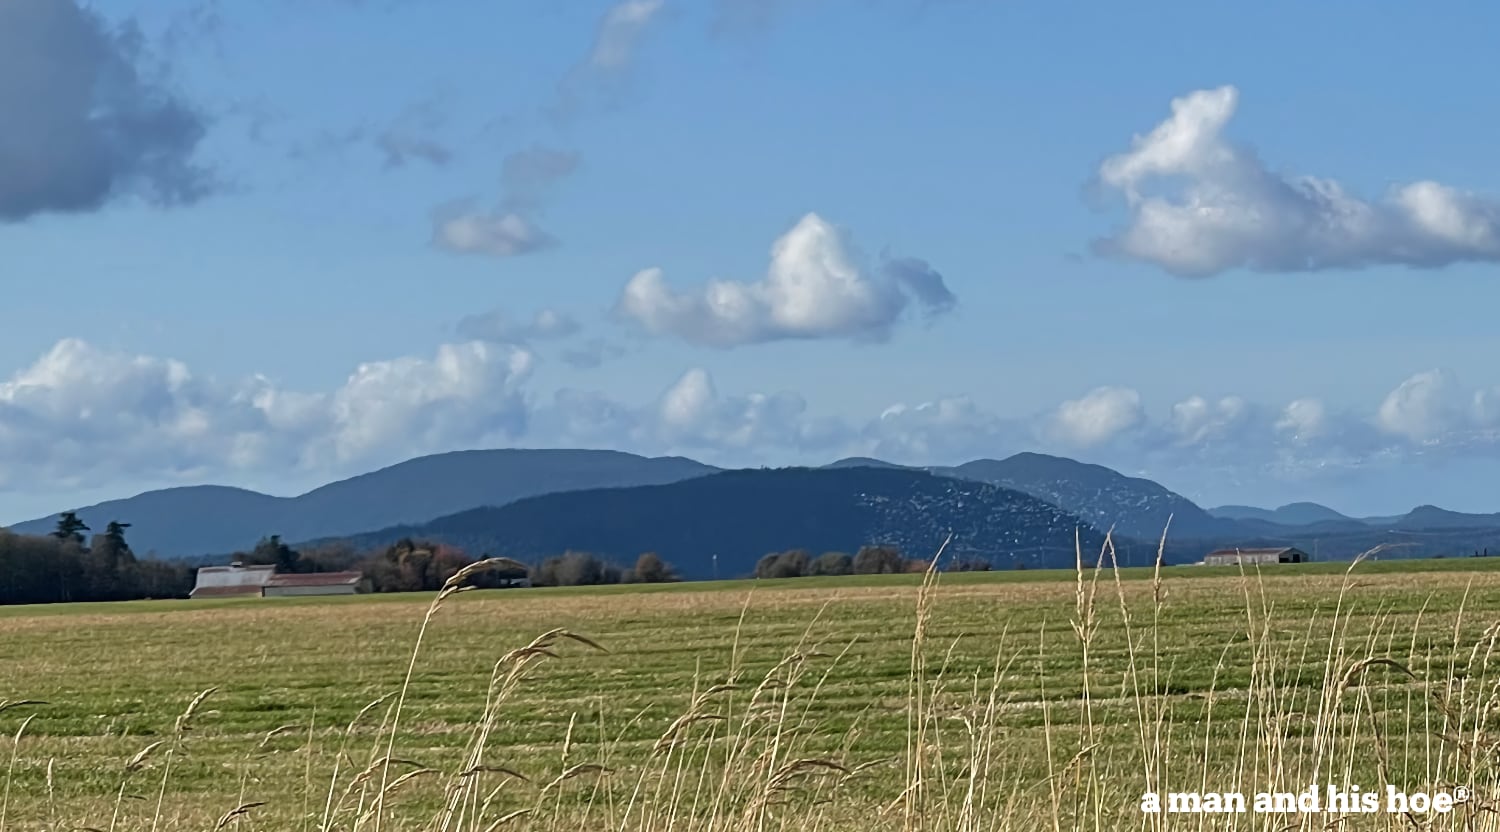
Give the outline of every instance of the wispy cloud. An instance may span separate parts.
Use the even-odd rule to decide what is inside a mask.
[[[534,146],[509,154],[503,161],[501,173],[501,183],[505,204],[522,209],[536,208],[543,202],[553,186],[574,173],[581,163],[581,154],[542,146]]]
[[[580,345],[566,349],[560,354],[564,363],[579,369],[589,369],[596,368],[613,359],[619,358],[627,353],[626,347],[607,339],[598,337],[589,339]]]
[[[309,137],[290,142],[286,147],[288,156],[296,160],[309,161],[343,157],[352,151],[374,151],[384,171],[395,171],[418,163],[444,168],[459,155],[443,134],[447,120],[436,98],[429,98],[408,105],[392,118],[371,120],[359,125],[325,129]],[[261,125],[269,123],[273,118],[261,107],[255,115]]]
[[[510,154],[502,163],[502,195],[497,208],[485,209],[473,198],[454,201],[439,207],[433,214],[432,245],[454,253],[510,257],[534,253],[558,245],[558,239],[540,227],[537,219],[554,187],[577,169],[580,162],[578,154],[538,146]]]
[[[569,338],[581,331],[581,326],[573,317],[564,312],[549,308],[544,308],[535,313],[532,319],[524,322],[515,320],[503,310],[497,309],[477,315],[464,316],[456,325],[457,334],[463,338],[525,346],[535,341]]]
[[[435,247],[454,253],[508,258],[542,251],[557,245],[557,239],[540,228],[528,217],[515,211],[485,210],[472,199],[452,202],[438,208],[433,215],[433,231],[431,241]]]
[[[544,111],[556,122],[568,123],[590,106],[611,105],[622,95],[631,76],[641,45],[653,27],[662,17],[666,5],[664,0],[621,0],[608,9],[599,22],[593,42],[585,55],[558,84],[554,98]]]
[[[400,168],[416,162],[421,162],[437,167],[447,166],[457,154],[440,135],[447,121],[437,98],[429,98],[409,106],[389,124],[374,132],[373,142],[383,158],[383,164],[386,169]]]

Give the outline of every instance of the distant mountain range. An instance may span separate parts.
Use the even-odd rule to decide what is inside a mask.
[[[1229,505],[1208,509],[1207,513],[1218,518],[1237,520],[1257,520],[1291,526],[1310,525],[1315,523],[1333,521],[1337,522],[1354,521],[1354,519],[1326,506],[1310,502],[1298,502],[1285,505],[1273,510],[1249,506]]]
[[[1242,521],[1273,523],[1285,527],[1302,527],[1312,529],[1356,531],[1365,528],[1412,531],[1500,527],[1500,513],[1493,514],[1456,512],[1429,505],[1418,506],[1406,514],[1397,516],[1353,518],[1317,503],[1300,502],[1285,505],[1273,510],[1245,506],[1229,505],[1209,509],[1208,513],[1218,518]]]
[[[417,523],[475,507],[502,505],[530,496],[577,489],[670,483],[714,472],[717,468],[680,457],[649,458],[615,451],[502,449],[454,452],[421,457],[315,489],[297,497],[280,498],[242,489],[213,486],[192,486],[155,491],[79,509],[79,517],[97,531],[113,519],[131,523],[130,539],[136,551],[169,557],[223,554],[250,548],[263,536],[275,533],[292,542],[360,533],[393,525]],[[16,524],[12,530],[22,533],[47,533],[55,527],[55,516]]]
[[[1418,531],[1423,530],[1456,529],[1500,526],[1500,514],[1481,514],[1456,512],[1429,505],[1422,505],[1403,516],[1385,521],[1373,519],[1367,522],[1378,525],[1387,525],[1396,529]]]
[[[507,449],[428,455],[284,499],[238,488],[207,485],[167,489],[79,509],[80,516],[95,530],[114,520],[132,523],[130,538],[137,551],[165,557],[221,556],[248,549],[263,536],[276,534],[293,543],[346,537],[365,542],[386,541],[394,534],[433,535],[476,551],[550,552],[574,547],[632,557],[640,551],[683,552],[716,549],[736,563],[774,548],[856,548],[863,543],[904,540],[912,557],[933,546],[939,530],[953,529],[965,551],[991,555],[1004,546],[1024,563],[1035,549],[1040,564],[1055,555],[1057,528],[1114,531],[1124,550],[1153,545],[1171,519],[1168,553],[1172,560],[1191,560],[1215,546],[1292,545],[1329,557],[1347,557],[1374,545],[1398,542],[1411,554],[1460,554],[1487,547],[1500,551],[1500,514],[1464,514],[1424,505],[1396,518],[1353,518],[1316,503],[1295,503],[1274,509],[1227,505],[1207,510],[1155,482],[1065,458],[1029,453],[947,467],[913,468],[869,458],[843,459],[819,469],[728,471],[680,457],[649,458],[615,451]],[[15,525],[17,532],[42,534],[53,529],[56,515]],[[1038,515],[1038,500],[1058,515]]]
[[[956,558],[982,559],[999,568],[1072,566],[1078,540],[1096,558],[1104,535],[1077,517],[1049,503],[1014,490],[902,468],[836,467],[819,469],[733,470],[666,485],[574,491],[527,498],[499,507],[475,509],[417,525],[394,527],[350,538],[359,548],[385,546],[406,537],[449,543],[473,553],[501,554],[528,561],[572,549],[596,553],[627,564],[642,552],[655,551],[689,578],[736,577],[752,573],[757,560],[766,553],[804,547],[814,555],[827,551],[854,552],[864,544],[894,545],[911,558],[934,556],[950,532],[954,536],[946,552]]]

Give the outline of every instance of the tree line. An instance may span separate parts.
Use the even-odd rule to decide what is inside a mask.
[[[194,564],[136,557],[125,535],[131,524],[114,520],[96,534],[73,512],[64,512],[49,535],[19,535],[0,528],[0,604],[15,604],[187,597],[195,584]],[[373,592],[433,591],[476,558],[454,546],[409,538],[372,550],[360,550],[345,541],[294,547],[273,534],[246,551],[234,553],[230,559],[248,565],[274,565],[278,573],[360,572]],[[628,567],[589,552],[569,551],[515,571],[491,571],[478,578],[479,587],[513,586],[522,579],[536,586],[572,586],[679,581],[675,568],[654,552],[643,553]],[[755,565],[754,578],[774,579],[819,576],[890,574],[926,571],[928,562],[905,558],[895,546],[865,545],[853,555],[841,552],[812,553],[801,548],[767,554]],[[955,569],[990,569],[986,562],[953,564]]]
[[[815,557],[808,550],[796,549],[766,554],[758,562],[754,571],[757,578],[776,579],[812,576],[831,576],[861,574],[895,574],[925,570],[926,562],[907,560],[896,547],[871,545],[863,547],[853,556],[843,552],[826,552]]]
[[[886,545],[865,545],[853,555],[842,552],[828,552],[815,556],[805,548],[768,553],[757,562],[752,577],[759,579],[779,579],[800,577],[921,573],[929,568],[929,561],[905,557],[897,547]],[[674,570],[654,553],[642,554],[633,567],[624,567],[592,553],[571,551],[544,560],[529,570],[528,577],[536,586],[569,586],[664,582],[678,580]],[[990,571],[993,565],[983,559],[957,560],[945,567],[954,571]]]
[[[125,537],[129,523],[110,522],[104,530],[89,537],[85,533],[93,531],[71,511],[60,516],[56,529],[47,536],[19,535],[0,529],[0,604],[127,600],[140,598],[185,596],[193,584],[193,570],[186,565],[136,557]]]
[[[196,564],[136,557],[125,535],[131,524],[112,520],[103,531],[89,536],[92,529],[74,512],[64,512],[49,535],[21,535],[0,528],[0,605],[187,597],[195,584]],[[362,550],[342,541],[295,548],[273,534],[248,550],[234,553],[229,560],[247,565],[273,565],[278,573],[360,572],[373,592],[434,591],[475,558],[455,546],[407,538],[374,550]],[[479,587],[513,586],[521,578],[540,586],[667,582],[679,580],[674,568],[653,552],[640,555],[631,567],[620,567],[590,553],[570,552],[543,560],[523,571],[492,570],[475,577]]]

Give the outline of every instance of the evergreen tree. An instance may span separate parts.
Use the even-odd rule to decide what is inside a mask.
[[[136,561],[134,554],[125,538],[125,530],[129,528],[132,524],[112,521],[107,524],[103,542],[108,549],[115,565],[130,564]]]
[[[293,573],[303,571],[300,554],[282,541],[279,535],[272,535],[261,540],[243,561],[249,564],[274,565],[277,573]]]
[[[75,511],[68,511],[60,514],[55,530],[50,535],[62,541],[73,541],[81,547],[85,542],[83,532],[89,531],[90,527],[80,519]]]
[[[108,574],[118,573],[122,568],[134,564],[136,560],[125,537],[125,529],[129,528],[130,524],[111,521],[102,534],[95,535],[90,546],[90,562],[99,570]]]

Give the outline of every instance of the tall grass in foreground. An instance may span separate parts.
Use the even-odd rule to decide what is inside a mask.
[[[116,797],[107,814],[82,818],[53,798],[52,761],[27,760],[27,718],[10,738],[0,808],[0,830],[295,829],[310,832],[493,832],[497,830],[661,832],[876,830],[977,832],[992,830],[1500,830],[1500,739],[1491,716],[1500,700],[1500,677],[1488,672],[1500,633],[1500,615],[1475,639],[1462,639],[1464,609],[1440,639],[1420,614],[1406,631],[1384,613],[1353,627],[1359,561],[1352,563],[1327,611],[1304,620],[1287,619],[1254,572],[1242,576],[1243,625],[1233,642],[1200,645],[1213,681],[1202,690],[1183,687],[1161,644],[1172,622],[1170,588],[1159,573],[1144,588],[1121,581],[1109,540],[1099,554],[1078,552],[1073,602],[1048,628],[1069,633],[1082,678],[1057,678],[1046,671],[1057,643],[1044,632],[1006,632],[983,671],[954,671],[955,642],[933,642],[933,622],[943,612],[937,557],[918,591],[905,702],[868,701],[866,709],[904,708],[906,742],[892,754],[867,751],[860,713],[831,722],[818,706],[824,689],[849,660],[852,644],[820,645],[811,625],[773,666],[751,670],[737,642],[718,670],[703,670],[648,748],[621,738],[648,717],[609,706],[575,713],[551,766],[521,770],[495,740],[500,725],[527,718],[527,682],[556,661],[586,661],[588,653],[610,649],[584,634],[555,629],[495,657],[482,703],[459,755],[440,765],[408,749],[412,675],[429,649],[428,626],[480,570],[515,566],[504,558],[480,562],[455,575],[430,603],[399,687],[366,705],[346,726],[319,726],[315,714],[267,733],[261,745],[289,736],[332,755],[332,767],[315,771],[309,752],[301,794],[260,794],[243,779],[193,816],[166,809],[175,759],[192,751],[194,725],[215,690],[194,696],[170,733],[121,763]],[[1310,786],[1372,789],[1390,783],[1405,792],[1469,789],[1468,799],[1446,814],[1354,812],[1323,806],[1316,811],[1214,814],[1142,812],[1142,795],[1181,792],[1300,793]],[[47,766],[47,794],[29,804],[46,808],[21,820],[9,816],[19,762]],[[1100,647],[1102,631],[1123,633],[1123,646]],[[40,705],[0,701],[0,716]]]

